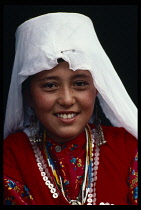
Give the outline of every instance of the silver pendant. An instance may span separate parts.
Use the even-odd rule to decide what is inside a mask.
[[[71,200],[70,203],[72,205],[82,205],[80,204],[82,203],[77,200]]]

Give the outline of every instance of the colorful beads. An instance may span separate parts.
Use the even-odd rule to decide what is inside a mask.
[[[47,176],[43,176],[43,180],[46,181],[48,180],[48,177]]]
[[[58,196],[58,194],[57,193],[53,193],[53,198],[57,198]]]
[[[61,146],[56,146],[55,149],[56,152],[61,152]]]
[[[91,198],[93,197],[93,194],[88,194],[88,197]]]
[[[41,152],[37,146],[35,142],[31,142],[32,147],[34,152],[37,164],[38,167],[41,173],[41,177],[42,175],[44,182],[45,180],[45,185],[48,186],[49,189],[53,197],[53,198],[57,198],[58,197],[58,193],[56,193],[56,190],[54,186],[48,178],[49,174],[50,175],[48,170],[42,155],[41,156]],[[48,173],[48,177],[47,175]]]
[[[99,162],[99,154],[100,150],[98,146],[97,141],[95,141],[94,136],[95,136],[94,134],[95,130],[94,129],[92,135],[91,133],[92,143],[92,151],[93,149],[92,154],[93,154],[92,156],[93,160],[92,161],[94,162],[92,162],[91,183],[88,195],[87,204],[88,205],[96,205],[96,185],[97,177],[97,173]],[[95,153],[94,151],[95,149]]]
[[[115,204],[111,204],[107,202],[106,203],[102,202],[98,205],[113,205]]]
[[[91,167],[91,178],[90,187],[88,190],[88,194],[86,198],[87,204],[88,205],[96,205],[96,189],[97,173],[99,162],[100,149],[99,149],[97,140],[95,140],[95,129],[93,129],[91,135],[91,141],[92,139],[91,146],[92,151],[91,158],[91,162],[92,160]],[[60,195],[55,191],[57,190],[54,186],[51,181],[52,179],[50,176],[50,174],[44,159],[39,149],[36,144],[36,142],[31,142],[32,147],[34,152],[37,163],[37,165],[39,169],[44,182],[45,182],[46,187],[47,186],[51,193],[53,197],[53,198],[57,198]],[[79,201],[76,200],[72,200],[72,205],[77,205],[82,205]],[[55,150],[57,151],[55,152],[60,152],[62,147],[56,146]],[[101,202],[99,205],[113,205],[115,204],[110,204]],[[78,202],[80,203],[81,204],[78,204]],[[80,161],[79,164],[81,164]],[[77,204],[76,203],[76,201],[77,201]]]

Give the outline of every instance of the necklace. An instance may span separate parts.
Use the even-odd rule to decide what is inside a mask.
[[[63,187],[62,180],[62,178],[57,175],[56,171],[52,162],[47,153],[46,154],[47,161],[49,166],[50,167],[54,177],[51,176],[44,159],[35,141],[31,141],[31,143],[35,156],[37,163],[37,165],[41,173],[41,175],[47,186],[52,194],[53,198],[58,198],[60,191],[57,185],[59,186],[64,197],[71,205],[85,205],[83,204],[92,205],[96,205],[96,189],[97,171],[99,163],[99,153],[100,149],[99,149],[97,140],[95,140],[95,128],[91,131],[89,126],[87,125],[85,130],[86,132],[86,158],[85,167],[84,178],[81,191],[81,202],[78,197],[76,200],[67,200]],[[45,135],[44,138],[45,140]]]

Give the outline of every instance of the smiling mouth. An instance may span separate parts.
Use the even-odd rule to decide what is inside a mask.
[[[62,119],[70,119],[75,117],[78,113],[67,113],[69,114],[63,113],[65,114],[62,113],[60,114],[55,114],[56,116]]]

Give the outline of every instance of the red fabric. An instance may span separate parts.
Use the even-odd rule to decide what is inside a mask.
[[[116,205],[126,205],[130,204],[128,201],[128,186],[127,182],[129,174],[129,169],[134,158],[137,147],[137,142],[133,136],[132,136],[128,133],[122,128],[107,127],[103,127],[105,139],[107,140],[108,144],[101,146],[100,157],[100,163],[98,171],[97,190],[97,202],[100,203],[101,201],[105,203],[106,202],[112,203]]]
[[[127,205],[131,203],[128,200],[128,195],[129,187],[127,182],[129,174],[129,169],[134,158],[135,153],[137,146],[137,140],[123,129],[124,128],[119,128],[102,126],[103,128],[105,139],[107,140],[107,144],[101,146],[100,157],[100,162],[98,170],[98,178],[96,186],[97,192],[97,206],[101,202],[108,203],[116,205]],[[28,138],[25,133],[21,132],[14,134],[10,135],[8,138],[4,140],[4,174],[10,179],[15,180],[23,184],[28,188],[30,193],[34,200],[34,203],[31,205],[69,205],[69,204],[60,193],[58,198],[54,199],[48,188],[45,184],[42,178],[39,170],[37,166],[36,160],[34,154]],[[78,137],[76,141],[80,138]]]
[[[21,183],[8,177],[6,176],[4,176],[4,187],[5,185],[4,194],[4,199],[5,205],[36,205],[34,200],[27,187]]]
[[[57,143],[52,140],[53,139],[48,139],[47,148],[48,146],[49,153],[51,157],[54,161],[55,168],[57,169],[57,174],[61,176],[63,180],[64,187],[65,193],[68,199],[75,200],[79,195],[84,176],[85,161],[86,153],[86,143],[85,132],[83,132],[76,138],[68,142],[64,143]],[[57,147],[61,148],[61,151],[57,152],[56,151],[56,147]]]
[[[131,166],[129,170],[129,175],[128,179],[129,189],[128,200],[131,205],[137,205],[138,203],[138,151],[136,151],[136,154],[132,162]]]

